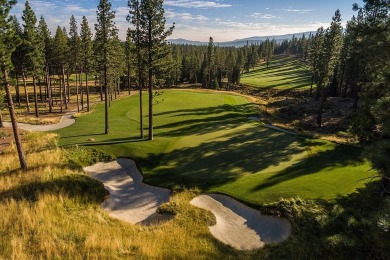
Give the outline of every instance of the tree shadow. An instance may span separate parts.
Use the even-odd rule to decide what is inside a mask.
[[[304,142],[296,137],[280,132],[261,127],[256,125],[241,132],[235,132],[221,136],[217,140],[205,141],[194,147],[186,147],[174,150],[161,155],[150,155],[140,164],[147,167],[150,174],[145,175],[145,181],[155,185],[161,185],[171,187],[178,183],[183,184],[189,187],[198,187],[202,189],[207,189],[234,181],[238,178],[246,174],[255,174],[268,168],[277,167],[283,163],[289,162],[295,154],[305,153]]]
[[[222,106],[194,109],[180,110],[167,112],[163,112],[164,115],[172,114],[172,117],[183,117],[183,120],[176,120],[156,126],[154,130],[158,131],[159,136],[166,137],[172,137],[192,135],[197,135],[214,132],[223,129],[230,129],[242,124],[243,122],[247,122],[247,117],[257,112],[253,104],[246,104],[242,105],[220,105]],[[156,114],[156,116],[163,115],[161,114]]]
[[[0,192],[0,197],[3,200],[7,200],[12,199],[17,201],[24,200],[33,202],[37,201],[38,197],[43,194],[52,194],[54,195],[63,194],[71,198],[76,198],[80,203],[89,204],[101,204],[108,195],[108,193],[104,188],[103,184],[84,175],[71,175],[48,181],[38,181],[19,186],[2,192]]]
[[[355,147],[344,145],[337,145],[335,149],[323,151],[317,153],[313,155],[308,157],[308,159],[300,163],[292,165],[276,174],[271,176],[266,179],[260,184],[251,190],[256,191],[268,188],[283,182],[292,180],[299,177],[303,176],[317,173],[325,168],[332,167],[336,168],[346,166],[354,166],[363,164],[364,162],[363,150]],[[310,143],[310,142],[306,144],[309,147],[318,145],[318,143]]]

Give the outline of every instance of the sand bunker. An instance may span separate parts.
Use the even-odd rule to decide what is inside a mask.
[[[220,241],[231,246],[236,249],[241,250],[252,250],[262,248],[265,244],[270,243],[281,242],[288,238],[291,228],[290,224],[287,220],[275,217],[261,215],[259,212],[227,196],[216,194],[211,194],[207,195],[200,195],[193,199],[190,203],[195,206],[211,211],[216,216],[216,225],[209,227],[211,234]]]
[[[116,161],[108,163],[98,163],[92,166],[83,168],[88,175],[97,180],[102,182],[110,194],[110,198],[101,204],[102,208],[106,210],[110,216],[133,224],[140,224],[149,225],[164,219],[165,217],[156,213],[157,208],[162,204],[168,201],[170,197],[170,190],[152,186],[142,183],[143,177],[139,171],[134,161],[129,159],[120,158]]]
[[[76,112],[72,111],[71,111],[62,116],[60,122],[56,124],[44,125],[34,125],[22,123],[18,123],[18,128],[23,130],[30,131],[43,132],[48,131],[52,131],[64,128],[69,126],[75,123],[75,118],[74,120],[73,114]],[[12,127],[12,124],[9,122],[5,122],[4,125],[6,127]]]

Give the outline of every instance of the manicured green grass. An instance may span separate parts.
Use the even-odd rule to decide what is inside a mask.
[[[243,74],[241,77],[241,83],[252,86],[262,88],[272,88],[284,90],[287,89],[304,89],[310,87],[311,79],[311,74],[307,65],[295,57],[283,55],[279,55],[274,57],[271,61],[268,71],[265,64],[258,67],[248,73]]]
[[[102,104],[95,107],[95,112],[77,119],[75,124],[59,131],[61,145],[79,145],[90,146],[118,157],[131,157],[137,159],[144,173],[146,182],[156,185],[170,187],[181,185],[189,187],[198,187],[203,191],[223,192],[239,199],[255,204],[277,201],[281,198],[286,198],[299,196],[303,198],[331,200],[350,193],[365,183],[359,180],[370,176],[370,166],[362,156],[362,151],[354,147],[344,146],[320,140],[309,140],[263,127],[258,122],[250,121],[247,117],[256,113],[253,105],[245,97],[220,93],[200,93],[192,91],[176,91],[170,90],[155,99],[155,141],[139,140],[138,95],[113,102],[110,111],[110,135],[104,135],[104,108]],[[148,107],[145,98],[144,111]],[[144,120],[146,128],[147,116]]]

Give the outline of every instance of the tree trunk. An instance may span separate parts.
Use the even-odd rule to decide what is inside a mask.
[[[46,86],[48,98],[49,109],[49,113],[52,113],[52,105],[53,105],[52,101],[51,84],[51,80],[50,75],[48,69],[47,72]]]
[[[78,83],[79,85],[78,79],[78,75],[76,72],[76,82],[75,80],[76,84],[76,99],[77,111],[80,112],[79,101],[79,88]]]
[[[149,141],[154,139],[153,132],[153,92],[152,79],[153,75],[152,64],[152,28],[150,23],[149,22],[148,35],[149,40],[148,53],[148,82],[149,102],[149,132],[148,137]]]
[[[310,92],[309,96],[312,97],[313,88],[314,80],[314,72],[312,75],[311,83]]]
[[[66,82],[67,86],[66,84],[67,92],[66,90],[67,95],[64,96],[67,96],[67,102],[65,103],[69,103],[71,98],[71,91],[70,84],[69,80],[70,76],[69,72],[66,73],[67,78]],[[66,107],[67,109],[67,104]]]
[[[127,74],[128,91],[129,95],[131,95],[131,76],[130,78],[131,72],[131,68],[130,63],[128,63]]]
[[[79,77],[80,83],[80,92],[81,98],[80,96],[81,100],[81,109],[83,112],[84,108],[84,101],[83,86],[82,71],[80,74],[80,79]]]
[[[319,88],[321,89],[320,93],[321,97],[320,104],[318,111],[317,118],[317,125],[320,129],[322,126],[322,119],[323,109],[326,99],[326,95],[325,97],[326,88],[324,87]]]
[[[1,108],[0,109],[0,128],[3,128],[4,127],[2,115]]]
[[[35,111],[35,115],[38,119],[39,115],[38,104],[38,99],[36,85],[36,77],[34,74],[33,79],[33,83],[34,99]]]
[[[61,91],[61,113],[62,111],[62,102],[64,103],[65,107],[65,109],[68,109],[68,103],[67,105],[69,98],[67,100],[67,90],[65,82],[65,69],[63,64],[62,66],[62,88],[63,94]]]
[[[38,83],[39,91],[40,101],[42,102],[43,101],[42,88],[41,81],[39,77],[38,79]]]
[[[20,92],[19,83],[17,71],[15,75],[16,80],[16,84],[15,88],[16,94],[16,100],[18,104],[19,108],[21,104],[20,96]]]
[[[23,79],[24,89],[26,100],[27,112],[30,113],[30,107],[28,93],[27,88],[26,77],[24,71],[22,73]]]
[[[358,108],[359,97],[360,87],[356,86],[354,92],[354,100],[352,108],[355,110]]]
[[[101,74],[100,76],[99,82],[100,88],[100,95],[101,101],[105,100],[103,98],[103,82]]]
[[[109,134],[108,114],[108,93],[107,76],[107,65],[105,61],[104,68],[104,81],[105,99],[105,134]]]
[[[86,86],[86,90],[87,106],[87,112],[91,111],[90,110],[89,96],[89,92],[88,79],[88,72],[86,72],[86,82],[85,80]]]
[[[28,168],[25,156],[22,148],[20,136],[16,120],[15,112],[9,85],[8,80],[8,76],[5,63],[4,62],[1,66],[1,68],[3,73],[4,81],[8,102],[9,111],[13,130],[15,142],[17,149],[19,159],[20,163],[20,166],[23,170],[27,171]]]

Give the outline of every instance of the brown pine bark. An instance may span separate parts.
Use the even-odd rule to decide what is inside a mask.
[[[38,102],[37,90],[36,81],[36,77],[34,74],[33,79],[33,84],[34,98],[35,114],[35,116],[38,118],[39,117]]]
[[[76,99],[77,111],[80,112],[79,105],[79,89],[78,82],[79,84],[78,79],[78,75],[76,72]]]
[[[25,156],[22,148],[20,136],[17,124],[16,119],[12,97],[8,81],[8,76],[5,63],[4,63],[2,64],[1,65],[1,69],[3,73],[5,89],[6,89],[7,98],[11,121],[14,135],[15,142],[17,149],[21,169],[27,171],[28,168]]]
[[[26,100],[27,112],[30,113],[30,109],[29,98],[27,88],[27,86],[25,73],[23,70],[22,74],[24,87],[24,91]]]
[[[2,115],[1,110],[0,108],[0,128],[3,128],[4,127]]]
[[[86,91],[87,107],[87,112],[91,111],[90,110],[89,96],[89,92],[88,79],[88,72],[86,72]]]

